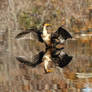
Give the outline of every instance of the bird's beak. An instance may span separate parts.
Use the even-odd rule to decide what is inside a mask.
[[[46,24],[43,26],[52,26],[52,24]]]

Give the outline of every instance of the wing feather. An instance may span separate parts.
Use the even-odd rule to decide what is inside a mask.
[[[40,32],[40,30],[35,29],[37,28],[30,28],[32,29],[27,29],[27,30],[22,32],[16,35],[18,36],[14,37],[17,39],[21,39],[20,38],[25,36],[26,35],[30,33],[35,37],[33,38],[40,40],[38,41],[43,42],[43,40],[41,36],[42,32]],[[35,34],[36,34],[36,35],[35,36]]]
[[[57,33],[59,37],[60,35],[64,38],[63,39],[67,40],[65,39],[72,38],[71,34],[66,30],[63,28],[61,27],[60,26],[56,32],[56,35]]]
[[[51,38],[52,42],[53,43],[57,44],[62,43],[66,40],[73,37],[71,35],[67,30],[63,29],[65,28],[59,27],[57,31],[54,33],[53,33]]]

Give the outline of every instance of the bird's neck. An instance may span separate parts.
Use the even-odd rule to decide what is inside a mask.
[[[43,35],[47,35],[47,33],[48,35],[47,30],[45,25],[43,28]]]

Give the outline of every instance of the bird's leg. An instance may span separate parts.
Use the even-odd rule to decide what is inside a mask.
[[[45,69],[45,73],[48,73],[53,72],[53,69]]]
[[[53,72],[53,69],[49,69],[48,68],[47,73]]]
[[[49,61],[44,61],[44,67],[45,73],[48,73],[53,72],[53,69],[48,69]]]

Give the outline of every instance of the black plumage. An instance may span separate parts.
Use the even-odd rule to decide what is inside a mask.
[[[37,37],[40,42],[43,42],[43,40],[41,36],[42,32],[39,30],[36,29],[38,28],[29,28],[31,29],[27,29],[27,30],[22,32],[18,34],[15,38],[18,39],[26,35],[26,34],[33,33],[31,34],[36,33]]]
[[[52,34],[51,40],[54,46],[58,45],[56,44],[64,43],[64,41],[70,38],[72,38],[71,34],[66,30],[63,28],[61,27],[60,26],[56,32]]]
[[[55,38],[53,39],[60,37],[58,36],[62,36],[63,39],[66,40],[69,38],[72,38],[71,34],[66,30],[63,28],[61,27],[60,26],[56,32],[52,34],[52,38]]]

